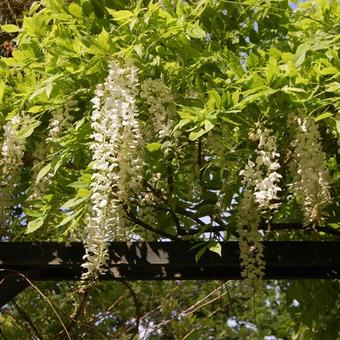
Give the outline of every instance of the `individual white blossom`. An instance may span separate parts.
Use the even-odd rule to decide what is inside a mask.
[[[108,258],[108,241],[112,238],[122,237],[126,231],[124,230],[125,216],[124,205],[129,206],[131,195],[140,189],[143,161],[140,153],[141,139],[139,124],[137,119],[136,94],[138,82],[137,75],[137,69],[131,64],[123,65],[115,61],[110,64],[109,74],[104,83],[97,86],[95,96],[92,100],[93,108],[91,125],[93,130],[91,149],[93,153],[93,173],[91,187],[91,202],[92,210],[86,228],[86,237],[84,242],[86,251],[85,258],[86,262],[83,266],[88,271],[83,275],[83,279],[94,278],[105,271]]]
[[[153,126],[158,136],[162,139],[166,137],[171,135],[174,122],[172,115],[168,107],[173,100],[173,96],[172,96],[169,88],[165,84],[162,78],[158,79],[148,79],[144,81],[141,85],[141,97],[145,99],[146,102],[149,107],[149,113],[151,114]]]
[[[330,175],[326,163],[326,158],[325,154],[322,150],[321,139],[317,126],[313,118],[308,118],[300,116],[295,118],[296,126],[296,133],[293,142],[294,151],[292,156],[293,160],[291,167],[294,178],[294,182],[292,185],[293,192],[301,198],[304,214],[304,221],[305,225],[312,223],[318,223],[322,222],[322,218],[321,213],[323,209],[331,199],[330,194]]]

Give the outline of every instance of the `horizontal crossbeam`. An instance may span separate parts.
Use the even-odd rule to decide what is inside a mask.
[[[176,242],[111,242],[109,251],[110,259],[108,272],[99,279],[108,280],[219,280],[241,279],[240,270],[239,247],[237,242],[221,243],[222,250],[221,255],[207,251],[197,262],[195,256],[199,248],[195,243],[183,241]],[[85,253],[83,243],[77,242],[68,244],[58,243],[0,242],[0,307],[8,302],[28,284],[23,277],[14,274],[21,273],[31,280],[81,280],[83,257]],[[294,279],[317,278],[322,279],[340,278],[340,242],[263,242],[266,265],[265,279]]]

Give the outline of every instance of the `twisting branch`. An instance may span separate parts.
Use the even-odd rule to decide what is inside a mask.
[[[81,301],[80,302],[78,307],[70,317],[69,315],[70,320],[69,324],[67,328],[67,329],[71,329],[76,322],[77,322],[79,317],[83,310],[85,305],[86,299],[88,295],[88,291],[89,287],[86,287],[84,291],[82,291]],[[63,339],[65,332],[64,328],[59,334],[59,338],[62,339]]]
[[[154,228],[150,225],[136,217],[131,211],[129,211],[127,207],[124,207],[125,212],[128,219],[133,222],[145,229],[149,231],[164,237],[168,238],[172,240],[180,240],[180,238],[178,236],[172,235],[166,232],[159,229],[156,229]]]
[[[134,332],[131,337],[131,340],[135,337],[138,332],[139,328],[140,321],[141,317],[141,313],[140,306],[141,308],[141,303],[138,299],[136,294],[134,290],[126,281],[123,280],[119,282],[128,289],[129,293],[132,298],[134,302],[135,308],[135,317],[136,321],[135,323]],[[130,330],[130,326],[126,329],[125,333]]]

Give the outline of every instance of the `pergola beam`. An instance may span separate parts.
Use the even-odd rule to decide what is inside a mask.
[[[241,279],[239,255],[239,247],[237,242],[221,243],[222,251],[221,256],[208,251],[196,262],[195,255],[198,249],[195,243],[183,241],[177,242],[111,242],[110,247],[110,258],[109,271],[99,279],[106,280],[219,280]],[[21,273],[31,280],[81,280],[83,257],[85,253],[82,242],[77,242],[68,244],[51,242],[46,243],[12,242],[0,242],[0,307],[8,302],[28,285],[24,278],[14,273]],[[265,279],[295,279],[316,278],[323,279],[340,278],[340,242],[263,242],[266,265]]]

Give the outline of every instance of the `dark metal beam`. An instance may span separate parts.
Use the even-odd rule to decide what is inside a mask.
[[[222,244],[222,256],[207,251],[197,263],[195,259],[196,249],[192,249],[196,245],[191,242],[181,241],[177,242],[111,242],[110,247],[110,263],[108,273],[99,278],[106,280],[216,280],[240,279],[239,247],[237,242],[229,242]],[[24,274],[31,280],[79,280],[81,276],[84,251],[83,243],[78,242],[67,245],[63,243],[34,243],[0,242],[0,306],[4,305],[23,289],[25,282],[21,279],[15,283],[18,277],[13,276],[14,271]],[[340,278],[340,242],[264,242],[264,249],[266,264],[265,279]]]

